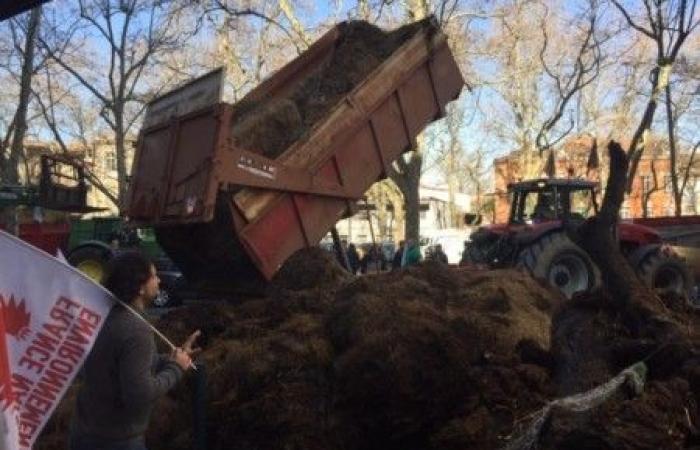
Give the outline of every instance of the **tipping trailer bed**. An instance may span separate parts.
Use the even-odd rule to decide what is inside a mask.
[[[465,83],[443,35],[433,21],[424,21],[404,42],[345,95],[304,134],[273,160],[239,145],[231,129],[246,118],[248,104],[263,105],[289,97],[300,84],[329,63],[343,36],[343,24],[334,27],[297,58],[285,66],[235,105],[219,103],[192,111],[183,110],[181,101],[170,99],[170,118],[147,124],[140,136],[135,156],[126,210],[129,220],[137,225],[154,226],[160,244],[191,281],[203,287],[216,288],[245,284],[261,276],[269,280],[289,256],[301,248],[316,245],[338,220],[352,212],[356,202],[374,182],[386,177],[388,165],[415,144],[416,137],[427,124],[443,116],[445,105],[459,96]]]
[[[679,246],[700,248],[700,216],[696,215],[674,217],[674,216],[643,218],[626,219],[624,220],[636,224],[643,225],[654,229],[658,231],[664,241]]]

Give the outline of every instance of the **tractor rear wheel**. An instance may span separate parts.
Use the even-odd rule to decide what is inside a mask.
[[[111,258],[111,253],[107,250],[94,246],[88,246],[79,248],[70,253],[67,259],[70,264],[98,283],[101,283],[106,273],[107,264]]]
[[[600,286],[601,282],[600,272],[587,253],[580,248],[562,232],[546,235],[524,249],[519,254],[516,266],[525,269],[536,278],[543,279],[562,292],[565,297],[571,299],[576,292],[583,292],[591,290]]]
[[[686,264],[679,257],[660,250],[652,253],[641,261],[639,263],[635,269],[638,276],[647,286],[660,293],[666,293],[671,292],[680,295],[689,295],[692,285],[692,276]]]

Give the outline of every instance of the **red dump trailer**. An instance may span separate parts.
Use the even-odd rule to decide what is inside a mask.
[[[301,118],[314,121],[298,138],[276,155],[245,143],[239,131],[254,117],[286,108],[287,102],[295,101],[291,108],[323,96],[309,90],[310,81],[324,83],[331,72],[340,69],[354,73],[355,61],[341,61],[337,53],[353,38],[351,24],[341,23],[329,31],[304,52],[234,105],[216,101],[220,84],[218,73],[210,74],[151,103],[136,149],[126,211],[130,221],[137,225],[154,226],[159,243],[192,282],[211,288],[239,285],[260,277],[269,280],[291,254],[302,248],[315,245],[339,220],[352,212],[355,204],[372,184],[386,176],[388,166],[416,143],[415,139],[425,126],[443,116],[446,104],[457,98],[465,84],[443,34],[432,19],[409,26],[390,36],[395,44],[370,71],[354,82],[346,94],[334,96],[332,105],[319,115]],[[287,127],[285,120],[274,115],[265,123]]]

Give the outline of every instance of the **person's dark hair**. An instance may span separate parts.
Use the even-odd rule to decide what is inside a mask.
[[[111,260],[107,270],[107,274],[103,282],[103,286],[111,292],[120,300],[127,303],[131,303],[138,295],[141,287],[151,276],[151,270],[152,262],[146,257],[139,252],[132,251],[120,254]]]

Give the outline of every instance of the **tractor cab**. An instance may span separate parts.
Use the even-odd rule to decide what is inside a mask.
[[[596,194],[597,182],[575,179],[537,179],[508,184],[508,189],[511,195],[511,209],[509,223],[517,225],[542,223],[555,221],[568,222],[580,222],[596,214],[598,209]]]

